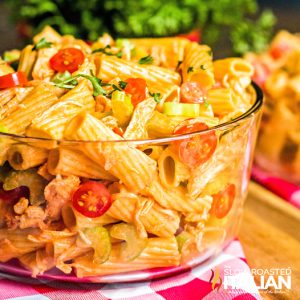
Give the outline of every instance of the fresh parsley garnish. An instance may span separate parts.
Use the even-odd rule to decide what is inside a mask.
[[[92,51],[92,53],[95,53],[100,52],[106,55],[111,56],[115,56],[119,58],[121,58],[123,54],[121,50],[120,50],[116,53],[114,53],[110,51],[107,50],[112,48],[111,47],[110,45],[107,45],[103,48],[99,48]]]
[[[149,56],[146,56],[142,58],[137,62],[140,64],[152,64],[154,60],[152,56],[148,55]]]
[[[52,43],[53,42],[48,42],[45,37],[44,37],[40,39],[36,45],[35,43],[35,45],[32,49],[32,51],[41,49],[46,48],[47,48],[51,47]]]
[[[158,103],[161,101],[162,97],[160,93],[151,93],[150,91],[150,96],[154,98],[155,102]]]
[[[177,64],[176,69],[177,71],[179,69],[183,61],[181,61],[179,60]]]
[[[118,83],[120,88],[123,89],[125,89],[127,85],[127,82],[123,81],[119,81],[119,83]]]
[[[103,89],[102,84],[102,80],[93,75],[81,74],[77,74],[79,75],[72,76],[69,78],[59,83],[55,83],[56,86],[62,88],[71,89],[75,87],[78,83],[77,79],[80,77],[86,78],[87,79],[92,83],[94,91],[93,94],[95,97],[99,95],[106,95],[106,91]]]
[[[194,71],[194,67],[190,66],[187,71],[187,73],[193,72]]]
[[[201,65],[200,68],[202,70],[206,70],[206,69],[205,65]]]

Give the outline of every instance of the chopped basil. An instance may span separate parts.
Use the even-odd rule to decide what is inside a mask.
[[[140,64],[152,64],[154,60],[152,56],[148,55],[148,56],[142,58],[137,62]]]
[[[35,45],[32,49],[32,51],[41,49],[46,48],[47,48],[51,47],[52,43],[53,42],[48,42],[45,37],[44,37],[40,39],[36,45],[35,43]]]
[[[187,71],[187,73],[193,72],[194,71],[194,67],[190,66]]]
[[[71,77],[72,77],[70,72],[66,71],[63,73],[58,73],[53,77],[52,82],[56,83],[57,84],[61,83],[70,78]]]
[[[160,102],[162,98],[161,94],[159,93],[151,93],[150,91],[150,96],[153,97],[156,103],[160,103]]]

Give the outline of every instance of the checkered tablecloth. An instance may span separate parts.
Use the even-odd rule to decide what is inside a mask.
[[[238,240],[233,240],[219,255],[212,258],[207,261],[200,266],[181,274],[163,279],[133,283],[111,284],[103,284],[81,283],[75,284],[59,282],[42,282],[36,279],[15,277],[9,274],[0,274],[0,299],[45,300],[53,299],[74,300],[101,300],[107,299],[130,300],[198,300],[202,299],[209,300],[246,300],[261,299],[258,291],[245,259],[241,245]]]

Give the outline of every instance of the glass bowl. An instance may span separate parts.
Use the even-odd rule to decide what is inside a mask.
[[[10,177],[9,183],[11,187],[23,185],[29,186],[30,194],[29,200],[41,209],[37,214],[45,209],[55,220],[44,229],[32,228],[37,226],[38,216],[33,214],[26,220],[17,220],[23,229],[8,230],[4,228],[0,229],[0,270],[8,272],[17,273],[23,276],[31,274],[38,277],[69,281],[115,282],[143,280],[169,275],[197,265],[218,252],[230,242],[236,235],[242,215],[244,201],[246,197],[256,138],[259,126],[263,98],[261,90],[253,83],[254,104],[247,112],[232,121],[198,132],[151,140],[81,141],[60,141],[23,137],[4,133],[0,135],[1,158],[6,159],[18,169],[25,169],[19,177],[2,167],[1,182]],[[108,188],[112,197],[112,205],[101,217],[93,218],[85,217],[74,208],[70,200],[64,197],[71,185],[79,185],[72,179],[79,177],[90,178],[83,181],[100,180]],[[212,136],[217,139],[217,145],[211,157],[200,165],[188,167],[181,162],[174,148],[176,144],[190,142],[191,149],[201,142],[210,140]],[[88,136],[98,130],[83,116],[71,128],[70,134],[77,135],[82,131]],[[60,174],[54,179],[59,183],[58,188],[46,186],[54,174]],[[0,209],[0,220],[7,218],[4,211]],[[43,193],[48,200],[50,194],[52,200],[46,204],[43,199]],[[4,154],[7,148],[11,149],[6,158]],[[27,228],[26,222],[32,222],[32,227]],[[37,168],[40,178],[35,177]],[[44,164],[47,158],[47,169]],[[115,174],[120,180],[116,181]]]

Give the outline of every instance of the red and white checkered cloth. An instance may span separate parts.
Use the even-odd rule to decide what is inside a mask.
[[[134,283],[110,284],[104,284],[80,283],[76,284],[57,282],[51,282],[43,283],[39,281],[31,279],[23,279],[16,281],[19,278],[6,274],[0,275],[0,299],[37,300],[61,299],[66,300],[102,300],[106,299],[131,300],[198,300],[202,299],[207,300],[248,300],[261,299],[248,265],[247,265],[241,245],[238,240],[234,240],[217,256],[212,258],[201,265],[181,274],[163,279]]]
[[[265,187],[294,206],[300,209],[300,186],[289,182],[279,177],[274,176],[263,170],[257,166],[254,165],[252,169],[252,179]]]

